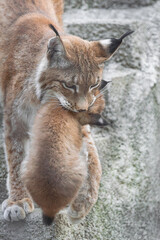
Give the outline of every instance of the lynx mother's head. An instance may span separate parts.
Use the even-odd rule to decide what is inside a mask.
[[[52,38],[48,41],[48,45],[46,54],[38,66],[36,75],[35,79],[36,85],[36,92],[37,96],[42,103],[53,101],[58,101],[62,107],[69,110],[74,112],[78,112],[87,111],[94,103],[96,99],[96,94],[98,97],[99,88],[103,88],[106,84],[101,85],[104,62],[111,58],[120,45],[123,39],[134,31],[129,31],[123,35],[118,39],[113,38],[104,40],[96,41],[87,41],[75,36],[71,35],[65,35],[60,36],[54,26],[50,24],[49,27],[55,32],[56,36]]]

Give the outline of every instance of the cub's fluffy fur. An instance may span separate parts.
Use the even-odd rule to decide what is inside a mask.
[[[26,171],[23,178],[25,184],[34,201],[43,209],[44,215],[50,217],[54,217],[57,212],[58,212],[73,200],[87,175],[86,160],[83,155],[81,126],[73,115],[73,113],[65,110],[60,107],[55,107],[51,102],[42,107],[36,117],[32,135],[32,140],[29,148],[30,150],[26,160]]]
[[[44,104],[40,109],[35,119],[32,132],[32,139],[29,148],[29,152],[22,166],[22,178],[27,189],[35,202],[42,208],[43,214],[43,221],[46,225],[50,225],[55,215],[73,201],[77,195],[87,176],[87,159],[86,144],[82,129],[82,125],[89,123],[96,124],[97,122],[97,115],[101,118],[99,113],[104,109],[104,102],[103,97],[99,97],[89,112],[77,113],[71,112],[62,108],[58,103],[53,102]]]

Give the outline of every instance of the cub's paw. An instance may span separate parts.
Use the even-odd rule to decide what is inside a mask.
[[[26,216],[29,213],[33,212],[34,208],[34,206],[32,200],[28,198],[24,198],[24,199],[16,201],[15,202],[10,200],[11,199],[6,199],[2,204],[2,210],[4,215],[4,219],[8,221],[16,221],[23,220]]]
[[[68,208],[67,215],[69,219],[70,223],[74,224],[78,224],[79,223],[83,220],[85,216],[84,211],[78,211],[74,210],[71,206]]]

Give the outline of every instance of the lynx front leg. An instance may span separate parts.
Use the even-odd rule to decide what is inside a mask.
[[[68,212],[68,216],[71,222],[73,223],[77,223],[81,221],[88,213],[92,207],[96,202],[98,197],[98,193],[101,176],[102,173],[101,166],[98,155],[97,150],[91,135],[90,128],[88,125],[83,127],[83,133],[85,142],[86,140],[88,155],[88,175],[82,187],[79,192],[79,193],[70,206]]]
[[[4,214],[4,218],[8,221],[17,221],[25,218],[26,214],[31,212],[34,210],[34,206],[32,201],[28,195],[24,186],[21,180],[20,173],[20,166],[25,154],[24,149],[24,144],[27,139],[27,133],[25,125],[20,122],[17,121],[11,122],[12,117],[6,116],[5,117],[4,121],[5,125],[5,151],[8,170],[7,189],[8,187],[9,198],[5,200],[2,204],[2,210]]]

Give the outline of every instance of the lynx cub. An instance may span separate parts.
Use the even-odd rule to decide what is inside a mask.
[[[96,156],[92,160],[92,165],[97,167],[96,168],[92,167],[88,168],[89,163],[87,161],[88,156],[86,150],[91,147],[92,139],[89,140],[86,134],[87,130],[83,129],[82,125],[90,123],[91,124],[99,123],[98,115],[102,122],[100,114],[104,107],[104,101],[102,96],[95,101],[94,105],[89,112],[76,113],[63,109],[58,102],[54,102],[46,103],[41,107],[36,116],[31,135],[31,141],[28,148],[28,154],[22,166],[22,179],[26,187],[33,199],[43,210],[43,219],[46,224],[51,224],[55,214],[65,207],[70,204],[68,215],[71,222],[76,223],[82,219],[86,215],[97,200],[100,179],[101,177],[101,167],[95,148],[92,154]]]

